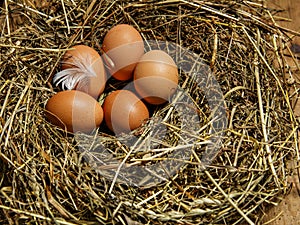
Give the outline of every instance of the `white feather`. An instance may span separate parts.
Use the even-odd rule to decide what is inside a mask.
[[[71,62],[64,63],[72,66],[71,68],[65,69],[59,72],[54,75],[53,80],[54,85],[58,86],[61,85],[64,91],[65,89],[69,90],[74,89],[77,84],[78,89],[85,91],[89,91],[87,90],[88,88],[89,80],[91,77],[95,77],[97,76],[95,71],[92,66],[94,62],[92,61],[92,57],[85,57],[85,58],[81,55],[78,56],[80,57],[71,56],[72,58]]]

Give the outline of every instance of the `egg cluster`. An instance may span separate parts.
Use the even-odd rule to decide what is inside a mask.
[[[102,45],[103,54],[101,55],[94,49],[85,45],[75,45],[63,55],[61,70],[53,77],[53,82],[56,86],[60,86],[64,89],[51,97],[46,104],[46,116],[50,122],[70,132],[90,132],[101,125],[104,120],[108,128],[115,133],[128,132],[141,126],[149,117],[149,111],[146,105],[159,105],[165,103],[177,88],[178,82],[178,69],[172,58],[165,52],[161,50],[151,50],[144,53],[144,42],[139,32],[133,27],[127,24],[119,24],[110,29],[105,36]],[[110,76],[119,81],[133,81],[134,91],[124,89],[113,91],[107,94],[102,105],[97,101],[100,95],[104,92],[107,81]]]

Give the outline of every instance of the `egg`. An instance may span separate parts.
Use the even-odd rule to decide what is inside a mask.
[[[54,124],[64,129],[66,128],[69,132],[81,132],[88,133],[99,127],[103,119],[103,110],[101,106],[94,98],[87,94],[83,92],[76,90],[67,90],[59,92],[51,97],[47,102],[45,107],[46,111],[46,116],[49,121]]]
[[[78,90],[86,93],[97,99],[102,92],[104,91],[106,79],[106,74],[103,62],[101,57],[98,52],[94,49],[88,46],[84,45],[75,45],[69,50],[64,54],[62,61],[61,71],[54,75],[53,82],[56,86],[61,84],[64,89],[71,90]]]
[[[104,51],[103,58],[106,63],[109,70],[111,74],[115,79],[123,81],[132,79],[133,75],[133,71],[138,61],[144,52],[144,45],[143,40],[140,34],[133,26],[126,24],[119,24],[110,29],[105,36],[102,45],[102,50]]]
[[[133,92],[126,90],[117,90],[110,93],[105,99],[103,105],[104,119],[109,129],[117,134],[122,133],[122,132],[127,133],[141,126],[149,117],[149,112],[146,106]]]
[[[134,73],[134,86],[138,94],[147,102],[151,104],[158,105],[167,102],[171,96],[175,91],[178,85],[178,70],[177,66],[171,56],[165,52],[161,50],[151,50],[146,53],[142,56],[140,60],[137,64]]]

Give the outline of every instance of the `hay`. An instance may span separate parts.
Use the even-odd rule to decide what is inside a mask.
[[[151,1],[75,1],[71,0],[39,1],[17,1],[5,0],[1,9],[0,102],[0,131],[1,166],[0,177],[0,223],[5,224],[35,223],[40,224],[242,224],[260,224],[267,205],[276,205],[289,190],[288,176],[293,172],[288,165],[289,160],[298,157],[297,144],[297,125],[292,110],[285,74],[288,69],[284,67],[283,49],[288,48],[289,34],[297,34],[277,26],[274,22],[276,11],[266,8],[261,1],[196,1],[174,0],[157,2]],[[44,107],[47,100],[59,89],[52,86],[51,78],[59,69],[60,59],[65,50],[76,44],[84,43],[101,52],[101,42],[108,29],[119,23],[133,24],[141,33],[145,40],[167,41],[175,43],[199,55],[212,70],[225,98],[228,125],[222,138],[222,145],[217,155],[211,156],[212,164],[205,166],[200,162],[210,137],[208,126],[211,112],[202,90],[197,87],[182,73],[180,85],[184,87],[197,104],[200,117],[200,125],[194,144],[184,146],[192,151],[192,155],[183,155],[184,165],[159,183],[148,187],[115,182],[100,173],[110,166],[99,165],[100,172],[84,156],[75,137],[48,123],[44,117]],[[108,146],[116,156],[134,165],[153,164],[157,161],[164,162],[176,147],[181,137],[177,135],[181,122],[176,115],[176,111],[164,106],[153,110],[153,118],[167,117],[167,134],[162,142],[149,152],[133,152],[111,135],[100,129],[94,137],[80,135],[82,141],[98,140],[97,144]],[[119,83],[111,83],[106,91],[119,87]],[[192,136],[181,130],[183,140]],[[147,126],[140,133],[147,135]],[[273,67],[275,60],[280,67]]]

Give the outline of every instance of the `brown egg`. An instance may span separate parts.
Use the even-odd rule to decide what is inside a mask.
[[[101,57],[96,50],[88,46],[84,45],[77,45],[72,47],[72,49],[68,50],[63,57],[62,64],[62,69],[63,70],[54,75],[53,82],[57,87],[60,83],[64,89],[65,88],[69,90],[74,89],[82,91],[90,95],[95,98],[98,98],[103,91],[105,87],[106,75],[103,62]]]
[[[95,128],[99,127],[103,119],[103,112],[102,108],[98,102],[93,98],[89,95],[83,92],[75,90],[69,90],[65,91],[59,92],[53,96],[49,99],[46,105],[46,116],[50,122],[64,129],[66,128],[69,132],[75,132],[79,131],[87,133],[91,132]]]
[[[105,99],[103,104],[104,118],[107,125],[109,129],[115,132],[116,134],[124,132],[129,132],[141,126],[145,120],[149,118],[149,111],[145,105],[135,94],[130,91],[126,90],[118,90],[109,94]]]
[[[151,50],[143,55],[140,60],[136,66],[134,73],[134,85],[136,90],[141,97],[148,103],[156,105],[164,103],[169,100],[170,96],[174,93],[178,85],[178,70],[177,66],[171,57],[165,52],[161,50]]]
[[[133,27],[127,24],[119,24],[110,29],[104,38],[102,48],[105,53],[103,56],[104,61],[105,61],[110,72],[114,78],[122,81],[131,79],[133,75],[133,71],[137,63],[144,52],[144,45],[143,40],[141,36],[137,30]]]

